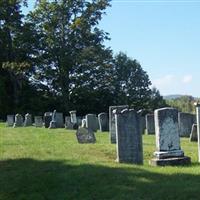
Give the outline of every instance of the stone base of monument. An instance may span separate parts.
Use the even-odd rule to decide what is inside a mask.
[[[170,166],[185,165],[191,164],[191,158],[186,156],[182,156],[184,157],[177,157],[165,158],[161,159],[157,158],[151,159],[149,162],[150,165],[155,166]]]

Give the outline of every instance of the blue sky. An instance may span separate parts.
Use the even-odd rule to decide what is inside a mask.
[[[196,96],[200,96],[199,82],[200,78],[200,0],[181,1],[161,0],[139,0],[112,0],[112,6],[106,10],[106,14],[100,24],[100,27],[110,34],[111,41],[106,42],[106,45],[111,47],[115,53],[122,51],[126,53],[130,57],[138,60],[141,64],[143,68],[149,75],[153,85],[157,87],[163,95],[172,94],[186,94]],[[31,5],[31,0],[28,1]]]

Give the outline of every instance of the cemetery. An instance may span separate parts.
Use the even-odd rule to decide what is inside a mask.
[[[200,1],[144,0],[26,0],[0,0],[0,200],[196,200],[200,199],[200,92],[198,86],[200,63],[199,57],[200,47],[199,9]]]

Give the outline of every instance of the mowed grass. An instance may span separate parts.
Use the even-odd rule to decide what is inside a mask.
[[[75,132],[63,129],[48,130],[50,129],[32,127],[28,128],[7,128],[3,122],[0,126],[0,199],[3,200],[108,200],[140,200],[142,199],[149,200],[153,199],[158,200],[193,200],[200,199],[200,165],[197,161],[197,143],[190,143],[188,138],[181,139],[181,145],[186,155],[191,157],[192,161],[192,165],[179,167],[152,167],[147,164],[155,149],[155,137],[143,135],[144,159],[144,165],[140,166],[128,164],[120,164],[115,162],[116,156],[116,149],[115,145],[109,143],[109,137],[108,133],[96,132],[97,144],[78,144],[76,139]]]

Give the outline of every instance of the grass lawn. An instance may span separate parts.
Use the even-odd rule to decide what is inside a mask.
[[[14,129],[5,127],[5,124],[1,123],[0,126],[0,200],[111,200],[140,200],[142,199],[149,200],[153,199],[158,200],[196,200],[200,199],[200,164],[197,163],[197,143],[190,143],[188,138],[181,139],[181,145],[186,155],[192,157],[192,165],[180,167],[152,167],[148,165],[148,161],[152,156],[152,154],[155,149],[155,136],[143,136],[144,156],[144,166],[139,166],[135,165],[119,164],[115,162],[116,156],[115,145],[109,143],[109,137],[108,133],[96,133],[97,144],[78,144],[75,135],[75,131],[70,131],[63,129],[50,130],[43,128],[18,128]]]

